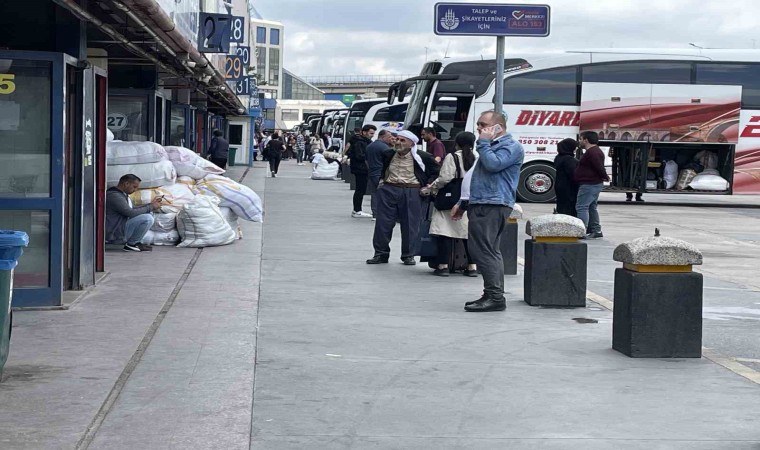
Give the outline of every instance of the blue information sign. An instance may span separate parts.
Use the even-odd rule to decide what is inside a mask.
[[[550,33],[550,7],[546,5],[518,4],[453,3],[436,3],[435,10],[434,32],[438,35],[518,36],[547,37]]]

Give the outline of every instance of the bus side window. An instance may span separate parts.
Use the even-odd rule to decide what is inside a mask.
[[[457,133],[466,130],[468,112],[472,101],[472,97],[446,97],[444,93],[436,96],[432,111],[437,113],[438,118],[431,124],[436,130],[438,136],[442,141],[454,139]]]
[[[633,62],[606,63],[583,67],[582,78],[584,82],[628,83],[651,84],[691,84],[691,63],[666,61],[658,62]]]
[[[696,84],[719,85],[738,85],[742,86],[742,109],[760,109],[760,64],[748,64],[704,63],[696,63]]]
[[[507,78],[504,83],[504,104],[540,104],[563,105],[580,105],[578,72],[576,66],[539,71]]]

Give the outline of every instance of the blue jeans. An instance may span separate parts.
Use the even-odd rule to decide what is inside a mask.
[[[577,201],[576,205],[577,217],[583,221],[588,233],[602,232],[597,206],[598,198],[600,193],[603,189],[604,185],[602,183],[593,185],[579,185]]]
[[[154,223],[154,218],[152,214],[142,214],[127,220],[125,224],[125,235],[126,243],[130,245],[135,245],[140,242]]]

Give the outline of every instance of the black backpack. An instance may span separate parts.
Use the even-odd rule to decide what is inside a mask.
[[[459,160],[456,154],[453,154],[454,161],[456,166],[456,178],[451,180],[449,183],[439,190],[435,198],[434,203],[435,208],[440,211],[450,210],[459,202],[461,195],[461,188],[463,180]]]

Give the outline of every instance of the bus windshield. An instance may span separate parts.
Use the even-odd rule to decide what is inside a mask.
[[[415,124],[422,123],[422,118],[428,98],[432,90],[434,81],[430,80],[420,80],[415,82],[414,88],[410,97],[406,116],[404,122],[404,128],[406,129]],[[421,75],[429,75],[437,73],[441,66],[441,63],[426,63],[421,72]]]

